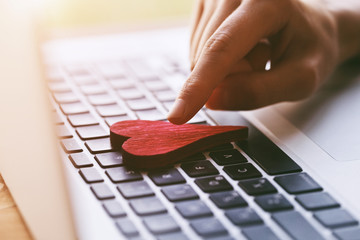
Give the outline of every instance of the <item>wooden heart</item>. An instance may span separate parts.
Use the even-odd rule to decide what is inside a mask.
[[[123,159],[125,164],[138,168],[155,168],[162,167],[173,164],[178,161],[194,154],[216,146],[234,141],[247,139],[248,131],[247,127],[241,126],[212,126],[188,124],[180,125],[175,125],[168,122],[160,121],[136,120],[129,120],[115,123],[110,127],[110,137],[113,148],[122,151]]]

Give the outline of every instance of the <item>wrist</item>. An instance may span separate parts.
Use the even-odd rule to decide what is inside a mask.
[[[357,0],[350,0],[348,1],[329,1],[329,8],[334,18],[336,29],[337,40],[339,52],[338,53],[338,62],[339,64],[348,59],[355,56],[360,54],[360,2]]]

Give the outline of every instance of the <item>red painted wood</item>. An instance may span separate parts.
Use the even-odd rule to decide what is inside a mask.
[[[175,125],[168,122],[160,121],[134,120],[128,120],[115,123],[110,127],[110,137],[113,148],[121,150],[125,164],[139,168],[157,168],[173,164],[178,161],[194,154],[216,146],[234,141],[247,139],[248,131],[247,127],[241,126],[210,126],[189,124],[179,125]]]

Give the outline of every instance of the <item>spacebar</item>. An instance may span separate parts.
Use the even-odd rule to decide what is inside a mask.
[[[322,240],[324,239],[310,224],[300,213],[293,211],[289,211],[291,212],[286,212],[276,213],[272,215],[272,217],[292,238],[297,240],[297,239],[301,240],[305,239],[318,240]]]
[[[229,112],[206,110],[206,113],[216,122],[220,125],[244,125],[249,127],[249,135],[248,140],[238,143],[239,147],[256,162],[258,163],[261,168],[269,174],[272,175],[302,171],[301,167],[297,164],[286,154],[276,145],[256,128],[252,124],[242,117],[239,113],[235,112]]]

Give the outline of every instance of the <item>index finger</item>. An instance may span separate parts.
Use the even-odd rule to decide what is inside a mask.
[[[276,5],[277,2],[285,3],[290,1],[267,1],[249,0],[242,3],[220,26],[207,42],[202,51],[199,59],[194,69],[183,86],[168,116],[168,120],[175,124],[183,124],[193,117],[206,102],[215,88],[227,75],[232,67],[238,60],[243,58],[260,40],[277,32],[284,26],[289,17],[283,14],[279,14],[279,9],[290,9],[285,6]]]

